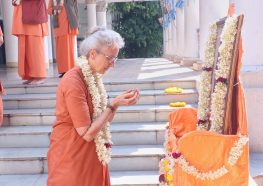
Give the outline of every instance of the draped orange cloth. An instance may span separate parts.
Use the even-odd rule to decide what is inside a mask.
[[[20,77],[24,80],[35,78],[42,78],[46,77],[45,55],[44,44],[44,36],[48,36],[48,27],[47,23],[39,24],[22,24],[22,6],[21,4],[14,7],[13,19],[12,34],[18,37],[18,73]]]
[[[0,127],[2,125],[3,121],[3,106],[2,95],[6,94],[5,93],[5,90],[4,89],[1,80],[0,83]]]
[[[74,53],[75,37],[78,33],[78,29],[71,29],[69,23],[67,16],[65,7],[63,6],[62,5],[62,9],[58,16],[58,21],[59,27],[54,29],[54,33],[56,42],[56,59],[58,70],[59,73],[63,73],[68,71],[69,70],[74,67]],[[48,8],[48,12],[51,16],[52,15],[52,11],[53,1],[49,0]]]
[[[196,178],[183,170],[180,165],[176,165],[173,177],[173,183],[177,186],[216,186],[220,185],[229,186],[237,185],[242,186],[247,186],[249,173],[248,168],[248,162],[249,156],[248,143],[244,146],[242,155],[234,166],[230,167],[227,163],[230,149],[234,146],[235,142],[239,139],[238,135],[223,135],[207,131],[196,131],[196,127],[197,121],[196,117],[197,111],[194,109],[184,108],[172,112],[169,117],[169,126],[170,132],[168,144],[168,149],[173,152],[175,144],[177,145],[177,149],[184,157],[188,162],[202,172],[214,171],[225,165],[229,172],[223,176],[217,179],[204,181]],[[237,62],[236,76],[239,83],[234,87],[233,98],[233,108],[232,113],[237,117],[233,117],[232,124],[238,127],[237,132],[243,135],[248,135],[247,121],[246,116],[245,100],[242,86],[239,77],[241,66],[241,60],[243,51],[242,46],[242,39],[239,43],[238,64]]]
[[[108,166],[103,166],[99,161],[97,156],[95,143],[94,141],[88,142],[83,139],[77,132],[75,128],[87,126],[91,124],[91,119],[93,111],[92,99],[87,89],[81,69],[79,67],[75,67],[65,75],[59,84],[57,92],[56,113],[56,120],[54,124],[50,140],[50,146],[47,157],[48,159],[48,177],[47,186],[110,186],[110,179],[108,170]]]

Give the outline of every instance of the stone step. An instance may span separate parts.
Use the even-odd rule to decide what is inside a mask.
[[[110,127],[112,135],[112,140],[115,145],[141,145],[145,144],[152,145],[159,144],[159,145],[163,144],[164,140],[164,134],[165,130],[166,122],[157,122],[155,123],[112,123],[111,127]],[[50,142],[49,141],[50,133],[53,127],[49,126],[9,126],[0,128],[0,148],[3,147],[13,148],[16,147],[48,147]]]
[[[195,88],[195,81],[197,80],[191,79],[178,79],[176,80],[168,80],[140,81],[127,81],[109,82],[105,82],[105,87],[107,91],[124,91],[131,88],[138,88],[141,90],[159,90],[164,89],[170,86],[177,86],[186,89],[190,88],[193,89]],[[37,93],[55,93],[58,85],[59,80],[49,82],[46,79],[46,83],[41,85],[24,85],[20,83],[16,82],[12,83],[4,84],[7,94],[16,94]]]
[[[112,186],[155,186],[159,185],[158,179],[159,175],[158,171],[110,171],[111,183]],[[38,174],[16,175],[12,174],[14,175],[0,175],[0,180],[1,186],[46,186],[47,174]],[[263,177],[261,176],[253,176],[253,169],[255,169],[255,166],[259,167],[253,163],[254,159],[254,153],[250,154],[250,169],[249,186],[261,186],[263,182],[262,181]],[[263,160],[258,163],[262,164]]]
[[[15,94],[7,95],[3,97],[4,104],[4,108],[7,109],[21,109],[44,108],[55,108],[56,100],[56,96],[53,92],[48,94]],[[172,94],[167,94],[162,90],[144,90],[140,92],[140,99],[138,103],[139,105],[146,104],[168,104],[173,101],[184,101],[188,103],[192,103],[197,102],[198,98],[198,94],[196,89],[184,89],[182,93]],[[109,92],[108,95],[110,96],[110,100],[115,97],[121,94],[121,92]]]
[[[152,122],[157,121],[155,122],[167,121],[168,114],[172,111],[179,108],[173,107],[168,106],[170,105],[136,105],[134,106],[124,107],[120,107],[117,112],[114,118],[113,122]],[[54,122],[55,118],[55,113],[54,109],[12,109],[8,110],[4,110],[4,122],[3,120],[4,125],[50,125]],[[198,106],[195,104],[189,104],[185,106],[189,108]]]
[[[114,146],[112,150],[112,159],[109,166],[111,171],[157,171],[160,158],[164,155],[163,146],[161,145],[130,145],[128,146]],[[47,162],[46,158],[47,148],[0,148],[0,174],[38,174],[47,172]]]
[[[111,186],[157,186],[159,185],[158,176],[159,178],[158,171],[112,171],[110,172],[111,182]],[[47,174],[33,174],[29,175],[0,175],[0,180],[1,186],[46,186]]]
[[[254,178],[254,182],[259,186],[263,186],[263,152],[258,152],[256,153],[251,153],[250,156],[250,175]]]

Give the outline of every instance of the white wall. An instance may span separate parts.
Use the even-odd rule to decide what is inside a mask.
[[[262,47],[263,41],[263,8],[262,10],[263,5],[263,1],[261,0],[243,1],[245,0],[235,0],[236,8],[236,14],[244,14],[244,20],[242,36],[243,38],[243,46],[244,50],[243,59],[243,64],[246,65],[263,65],[263,45]]]

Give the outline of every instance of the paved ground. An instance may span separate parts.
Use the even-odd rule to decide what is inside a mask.
[[[159,80],[184,79],[189,79],[198,78],[199,72],[194,71],[190,68],[182,67],[177,64],[173,63],[172,62],[162,58],[140,58],[138,59],[132,59],[118,60],[115,66],[108,71],[104,76],[104,81],[108,81],[112,82],[119,81],[148,81]],[[0,70],[0,80],[5,84],[6,80],[14,82],[21,81],[17,73],[17,68],[3,68],[3,66]],[[58,76],[55,64],[50,66],[47,77],[47,81],[54,81],[54,76],[56,80]]]

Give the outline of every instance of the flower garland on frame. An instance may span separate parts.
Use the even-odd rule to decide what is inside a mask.
[[[205,56],[205,60],[203,65],[202,66],[203,71],[202,72],[200,80],[200,87],[198,105],[198,111],[197,116],[198,120],[197,129],[200,130],[207,130],[209,122],[209,118],[208,115],[209,111],[209,107],[211,96],[212,87],[211,83],[214,64],[216,48],[217,30],[217,25],[218,24],[214,23],[210,26],[210,33],[209,38],[206,45]]]
[[[165,157],[161,160],[159,164],[160,168],[160,173],[159,180],[161,186],[173,186],[172,178],[168,175],[173,175],[176,166],[180,166],[183,171],[193,176],[197,179],[204,180],[215,180],[223,176],[228,173],[230,168],[236,164],[238,160],[243,154],[243,150],[248,141],[248,137],[240,134],[238,139],[231,148],[228,155],[227,165],[223,165],[216,170],[212,170],[205,172],[200,171],[194,166],[189,163],[182,154],[176,151],[177,147],[175,145],[173,152],[170,151],[168,147],[169,140],[169,133],[169,129],[167,129],[164,146],[165,148]],[[219,117],[219,112],[223,112],[221,111],[224,110],[224,103],[221,101],[225,98],[219,94],[226,95],[227,91],[226,86],[226,80],[229,75],[231,55],[233,48],[233,44],[237,30],[236,28],[237,24],[237,17],[230,17],[226,19],[225,25],[222,32],[221,39],[222,44],[219,49],[220,58],[219,59],[218,69],[216,72],[216,86],[218,87],[213,94],[217,99],[212,99],[212,104],[213,108],[212,112],[214,117],[211,120],[215,119],[215,115]],[[221,129],[222,124],[217,120],[212,123],[215,124],[212,128]],[[215,130],[215,132],[221,133],[221,130]],[[221,106],[216,106],[221,103]],[[224,116],[221,115],[223,119]]]
[[[225,101],[227,94],[227,82],[229,77],[231,65],[231,61],[233,48],[233,44],[235,40],[235,37],[237,33],[237,22],[238,20],[236,16],[231,16],[226,19],[224,28],[223,28],[221,36],[221,44],[219,48],[219,61],[217,70],[215,72],[215,76],[216,80],[215,87],[214,91],[212,95],[211,106],[211,126],[210,131],[216,132],[218,133],[222,133],[223,129],[225,110],[226,105]]]
[[[85,83],[87,84],[88,90],[90,94],[92,99],[93,109],[94,111],[92,117],[93,121],[97,119],[102,113],[106,108],[107,104],[107,94],[104,85],[102,81],[102,76],[97,73],[92,72],[91,68],[88,62],[85,57],[81,57],[77,60],[77,64],[81,69],[81,70],[84,76]],[[109,128],[110,125],[109,122],[99,131],[99,133],[95,136],[94,141],[96,145],[96,150],[98,157],[99,161],[104,165],[108,164],[110,162],[111,158],[111,136]]]

